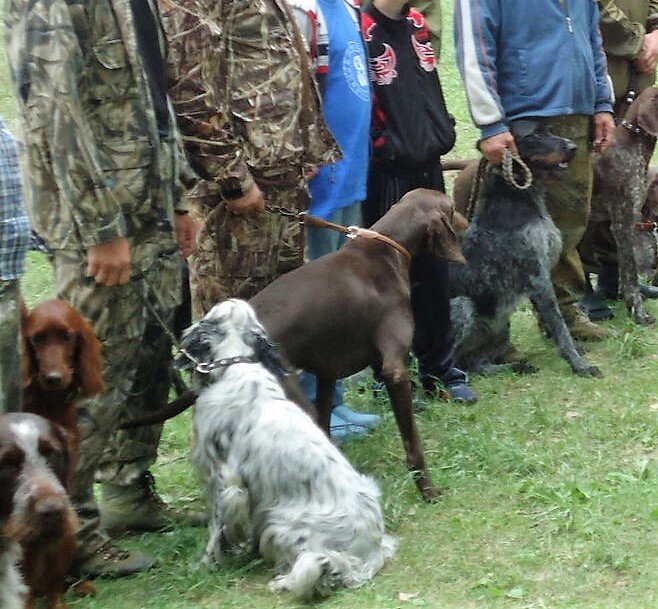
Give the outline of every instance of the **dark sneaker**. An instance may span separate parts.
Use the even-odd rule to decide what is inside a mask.
[[[445,387],[450,399],[454,401],[469,404],[474,404],[477,400],[477,396],[474,391],[470,389],[466,382],[462,381],[458,381],[447,384]]]
[[[578,304],[581,311],[586,314],[591,321],[599,321],[612,319],[614,316],[614,312],[606,303],[604,298],[597,292],[593,292],[586,295]]]
[[[150,569],[155,563],[155,558],[137,551],[131,551],[125,550],[108,542],[101,546],[91,555],[75,566],[75,575],[91,578],[118,578],[128,576]]]
[[[644,297],[648,299],[658,299],[658,287],[646,284],[639,283],[639,288],[640,294]]]
[[[468,383],[468,375],[463,371],[453,366],[440,380],[430,376],[422,379],[422,385],[427,396],[445,399],[450,399],[454,401],[471,404],[477,402],[477,396],[474,391],[469,388]]]
[[[153,476],[147,471],[136,483],[130,486],[122,486],[109,483],[102,483],[102,495],[99,505],[101,516],[101,525],[109,534],[116,535],[129,531],[138,532],[148,532],[170,530],[175,527],[201,527],[207,525],[207,517],[203,514],[177,509],[167,505],[156,492]]]

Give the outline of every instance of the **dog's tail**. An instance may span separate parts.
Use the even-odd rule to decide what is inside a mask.
[[[473,159],[467,159],[463,160],[461,159],[455,159],[451,160],[449,159],[444,160],[442,159],[440,163],[441,169],[444,171],[461,171],[473,161]]]
[[[340,587],[355,588],[362,586],[371,579],[382,567],[386,559],[392,557],[397,547],[397,540],[389,535],[384,535],[380,547],[376,550],[365,560],[350,554],[329,550],[322,552],[305,551],[298,555],[291,569],[287,574],[279,576],[270,582],[270,588],[275,591],[289,591],[298,598],[304,600],[309,600],[315,596],[327,596],[334,590]]]
[[[138,419],[134,419],[123,423],[118,427],[121,429],[132,429],[138,427],[162,423],[171,418],[181,413],[196,402],[198,395],[196,391],[188,389],[162,409]]]

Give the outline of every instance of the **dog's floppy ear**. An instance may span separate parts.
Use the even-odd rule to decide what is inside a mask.
[[[77,359],[77,367],[79,375],[79,381],[81,397],[90,397],[103,392],[103,364],[101,354],[101,344],[96,336],[90,323],[80,315],[76,330],[78,334]]]
[[[289,371],[284,364],[278,351],[275,346],[270,340],[264,328],[258,324],[249,332],[245,333],[243,339],[246,344],[252,347],[258,360],[271,372],[278,377],[282,377],[289,373]]]
[[[464,264],[466,261],[461,251],[458,237],[447,215],[442,212],[437,212],[433,217],[429,229],[429,242],[431,250],[436,256],[443,258],[449,261]]]
[[[29,313],[24,301],[21,299],[21,362],[20,369],[23,388],[29,387],[37,373],[38,369],[36,358],[31,345],[28,339],[28,329]]]
[[[647,133],[654,137],[658,137],[658,89],[651,87],[646,94],[648,99],[641,99],[636,119],[637,125],[643,129]]]

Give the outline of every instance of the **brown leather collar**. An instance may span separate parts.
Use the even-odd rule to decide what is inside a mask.
[[[369,229],[352,226],[347,227],[327,221],[321,218],[309,215],[305,212],[301,212],[299,215],[301,221],[305,224],[320,228],[327,228],[345,234],[347,238],[353,239],[358,237],[362,237],[376,240],[384,243],[398,251],[410,262],[412,256],[406,248],[391,238],[376,231]]]

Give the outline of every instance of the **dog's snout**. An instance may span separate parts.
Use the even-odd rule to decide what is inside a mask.
[[[58,518],[67,511],[67,506],[64,498],[59,496],[53,496],[40,499],[35,506],[35,513],[43,518]]]
[[[567,161],[571,161],[574,157],[576,153],[577,149],[577,148],[576,144],[570,141],[566,141],[566,151]]]
[[[46,385],[50,387],[57,387],[61,385],[63,378],[62,373],[58,371],[49,371],[44,374],[44,380]]]

